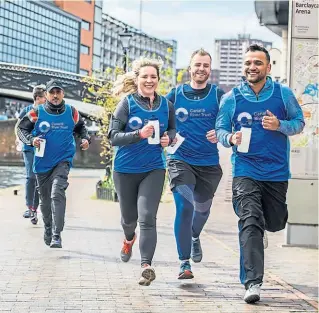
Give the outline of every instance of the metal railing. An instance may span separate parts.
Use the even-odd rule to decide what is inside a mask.
[[[0,88],[5,89],[15,90],[28,92],[32,92],[34,85],[46,84],[50,79],[57,79],[62,83],[65,93],[65,97],[71,99],[79,101],[83,101],[83,99],[93,99],[95,98],[94,94],[89,91],[87,85],[84,81],[85,76],[79,74],[61,71],[59,70],[49,69],[26,65],[0,62]]]

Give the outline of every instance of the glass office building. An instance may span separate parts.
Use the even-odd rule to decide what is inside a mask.
[[[56,69],[69,72],[79,73],[81,19],[65,12],[54,6],[48,2],[40,1],[6,1],[0,1],[0,62],[30,65],[45,68]]]
[[[177,42],[174,40],[162,40],[151,36],[107,14],[103,14],[102,19],[103,19],[102,38],[102,62],[101,66],[103,71],[108,68],[114,68],[117,66],[122,67],[123,59],[123,52],[121,40],[119,34],[124,32],[125,29],[132,34],[132,38],[130,41],[130,46],[128,52],[128,56],[131,61],[145,55],[150,56],[155,55],[160,57],[165,61],[167,56],[169,58],[164,66],[169,66],[173,71],[173,84],[175,84],[176,68],[176,60]],[[168,49],[170,49],[172,53],[168,54]]]

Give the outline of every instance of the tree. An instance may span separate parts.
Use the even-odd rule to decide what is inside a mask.
[[[101,161],[109,166],[112,156],[112,149],[107,136],[110,120],[111,116],[114,111],[119,100],[112,95],[112,91],[114,82],[114,77],[124,73],[123,70],[118,67],[114,69],[109,68],[102,74],[97,72],[92,75],[94,76],[86,77],[82,81],[86,83],[88,89],[95,97],[87,98],[83,99],[84,102],[88,102],[93,103],[100,106],[104,108],[102,115],[97,118],[99,126],[99,130],[98,134],[101,138],[101,151],[100,156],[106,161]],[[97,120],[94,116],[89,118],[93,120]]]

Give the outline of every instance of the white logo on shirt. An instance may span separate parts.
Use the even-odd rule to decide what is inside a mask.
[[[177,119],[181,122],[185,122],[188,118],[189,114],[187,110],[184,108],[178,108],[175,113]]]
[[[241,126],[246,126],[250,125],[251,127],[253,119],[252,118],[251,114],[247,112],[243,112],[239,114],[237,118],[238,121]]]
[[[41,121],[43,122],[40,122],[39,126],[39,130],[43,133],[47,133],[50,129],[50,123],[46,121]]]
[[[143,123],[141,119],[142,118],[136,117],[132,117],[130,118],[128,123],[130,128],[134,130],[140,129],[141,128]]]

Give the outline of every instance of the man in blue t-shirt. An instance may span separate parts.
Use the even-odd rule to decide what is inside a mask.
[[[38,192],[36,188],[36,178],[32,168],[33,167],[34,151],[34,147],[30,146],[24,143],[22,149],[24,162],[26,171],[25,195],[27,210],[24,212],[23,217],[30,218],[32,224],[37,224],[37,211],[39,200]],[[18,125],[24,116],[32,109],[36,108],[40,105],[44,104],[46,100],[45,95],[45,85],[34,86],[33,93],[33,97],[34,103],[24,108],[21,112],[15,127],[16,138],[16,145],[21,144],[17,134],[17,129]]]
[[[254,303],[260,300],[260,288],[263,282],[264,268],[264,253],[263,238],[265,230],[275,232],[285,228],[288,216],[286,201],[289,175],[289,141],[288,137],[299,133],[303,130],[304,124],[303,113],[291,89],[273,81],[268,75],[271,69],[269,52],[264,48],[255,44],[247,48],[244,60],[244,77],[240,85],[223,96],[216,124],[217,137],[220,143],[227,147],[232,146],[233,150],[232,160],[233,170],[233,207],[238,217],[240,252],[240,278],[246,289],[244,300],[248,303]]]
[[[44,224],[44,242],[52,248],[62,248],[61,232],[63,231],[66,205],[66,197],[65,192],[68,186],[68,178],[69,172],[76,150],[74,137],[74,133],[78,134],[82,140],[80,147],[84,150],[88,149],[89,145],[89,136],[83,120],[81,118],[78,111],[72,106],[65,103],[64,98],[64,91],[62,83],[56,80],[50,80],[46,86],[46,103],[29,111],[23,118],[19,124],[17,133],[21,141],[27,145],[35,147],[35,153],[33,165],[33,171],[35,172],[39,191],[40,201],[40,207]]]
[[[208,80],[211,72],[211,55],[203,49],[199,49],[192,54],[189,69],[191,79],[190,84],[184,84],[173,89],[166,97],[174,104],[175,109],[177,138],[179,138],[176,144],[177,149],[168,155],[168,169],[171,189],[174,197],[176,208],[176,215],[174,229],[178,253],[181,264],[178,279],[190,279],[194,277],[189,260],[191,257],[194,262],[200,262],[202,258],[202,251],[199,236],[209,216],[212,201],[222,175],[222,170],[219,164],[219,157],[217,145],[217,140],[214,128],[219,106],[219,101],[223,92],[214,85],[208,84]]]

